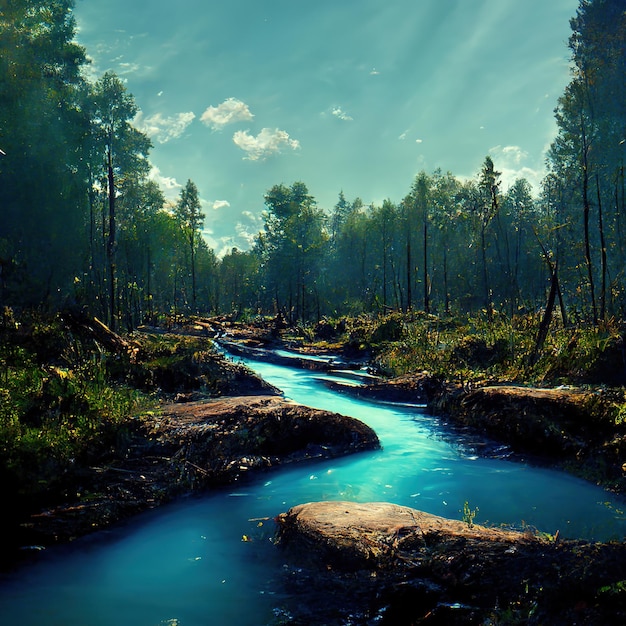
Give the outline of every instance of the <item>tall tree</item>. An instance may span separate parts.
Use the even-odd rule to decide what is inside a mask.
[[[94,118],[94,132],[97,142],[103,149],[106,175],[105,184],[108,201],[108,233],[106,233],[106,254],[108,266],[109,294],[109,305],[108,309],[110,326],[115,330],[117,323],[117,269],[116,265],[117,235],[116,196],[120,183],[119,179],[126,175],[141,176],[148,172],[147,156],[151,145],[149,139],[132,126],[131,121],[138,110],[133,96],[128,93],[122,81],[112,72],[106,72],[96,83],[93,88]]]
[[[3,295],[13,303],[40,305],[57,305],[71,294],[75,276],[80,276],[83,261],[82,246],[86,187],[79,143],[86,125],[86,116],[79,103],[83,81],[80,71],[86,59],[84,49],[72,41],[75,31],[72,0],[45,2],[38,0],[4,0],[0,6],[0,146],[5,154],[0,156],[0,203],[2,214],[0,221],[0,243],[3,249]]]
[[[197,313],[196,263],[196,254],[201,237],[200,231],[204,223],[205,215],[201,211],[201,205],[196,185],[189,179],[185,186],[181,191],[180,196],[175,208],[175,214],[186,239],[189,251],[192,294],[192,309]]]
[[[622,0],[580,0],[576,15],[570,22],[572,33],[568,44],[572,52],[572,78],[558,104],[556,115],[558,134],[550,149],[549,160],[551,171],[561,179],[570,196],[566,198],[571,214],[570,238],[573,251],[577,252],[576,241],[582,241],[582,247],[578,248],[582,263],[574,257],[570,264],[570,272],[575,273],[579,264],[584,265],[581,290],[588,295],[588,309],[594,322],[599,315],[596,297],[596,276],[598,260],[601,264],[601,286],[613,263],[615,275],[621,277],[624,258],[621,232],[623,205],[619,200],[618,181],[623,167],[626,126],[626,3]],[[623,277],[620,285],[614,284],[610,292],[626,293]],[[598,210],[598,220],[591,219],[595,205]],[[604,309],[604,296],[601,292],[600,308]],[[577,228],[580,223],[582,227],[582,238]],[[613,211],[603,210],[602,220],[600,210],[605,208]],[[596,195],[592,190],[595,181]]]
[[[421,230],[422,266],[423,300],[423,307],[425,312],[430,313],[430,286],[428,251],[429,253],[429,225],[430,221],[429,206],[431,199],[432,180],[425,171],[421,171],[415,178],[409,196],[404,200],[407,211],[406,225],[407,231],[406,239],[407,253],[407,266],[408,272],[407,276],[408,304],[410,309],[412,299],[410,283],[412,279],[414,262],[411,251],[412,230]]]
[[[289,187],[282,185],[276,185],[269,190],[265,197],[266,208],[264,231],[258,236],[255,248],[262,259],[267,292],[278,311],[284,311],[293,319],[308,319],[314,311],[319,312],[319,284],[321,265],[328,239],[324,228],[326,215],[318,206],[303,182],[295,182]]]
[[[486,236],[487,228],[498,213],[499,207],[499,188],[501,183],[500,179],[501,173],[495,170],[493,159],[487,155],[479,175],[478,187],[479,193],[478,202],[476,206],[480,229],[480,239],[485,305],[489,321],[493,316],[493,295],[487,265],[487,249]]]
[[[522,297],[522,280],[525,275],[529,280],[537,269],[530,255],[529,235],[532,234],[531,227],[536,221],[534,217],[535,209],[531,185],[525,178],[518,178],[504,195],[502,202],[502,211],[506,218],[505,237],[512,239],[511,245],[507,245],[508,254],[507,265],[510,275],[510,288],[512,292],[509,297],[511,305],[511,314],[521,305]]]

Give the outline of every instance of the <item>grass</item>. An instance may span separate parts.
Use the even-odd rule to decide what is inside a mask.
[[[104,453],[118,442],[128,421],[139,411],[150,403],[150,397],[129,386],[112,380],[108,371],[109,356],[104,354],[92,343],[81,341],[63,329],[59,321],[42,320],[36,318],[15,326],[9,333],[4,329],[0,351],[0,361],[3,366],[0,381],[0,473],[5,488],[18,504],[22,501],[45,501],[71,485],[74,468]],[[38,337],[37,348],[32,343],[32,337]]]
[[[583,328],[555,327],[549,335],[541,354],[535,362],[530,358],[533,352],[540,319],[538,315],[518,316],[512,319],[501,317],[490,322],[480,316],[443,318],[422,314],[403,315],[395,313],[382,318],[352,321],[346,334],[346,343],[352,342],[372,351],[380,370],[390,376],[397,376],[418,371],[427,371],[433,375],[460,380],[497,380],[530,384],[558,385],[565,384],[622,385],[626,378],[621,325],[615,320],[595,327]]]

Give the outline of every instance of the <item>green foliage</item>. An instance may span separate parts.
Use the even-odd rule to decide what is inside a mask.
[[[373,347],[372,337],[384,336],[390,326],[403,329],[393,339],[376,346],[376,361],[380,370],[394,376],[425,370],[433,375],[464,382],[493,379],[501,381],[548,385],[571,384],[597,384],[618,387],[626,383],[626,366],[623,359],[623,329],[616,322],[586,329],[556,327],[549,335],[541,358],[534,363],[530,359],[541,316],[529,314],[508,319],[500,315],[490,323],[485,316],[465,317],[447,317],[407,315],[400,324],[395,315],[368,319],[367,323],[348,323],[348,327],[353,329],[352,340]]]
[[[393,327],[391,321],[374,336],[365,326],[352,329],[351,343],[364,349],[383,343],[407,343],[408,357],[398,349],[385,367],[401,370],[418,351],[417,337],[435,350],[430,369],[485,367],[494,373],[546,373],[546,379],[580,369],[575,354],[554,335],[539,356],[542,363],[528,372],[526,340],[500,324],[500,316],[533,315],[545,306],[551,267],[558,268],[560,324],[600,325],[621,313],[625,293],[623,230],[624,200],[624,114],[625,14],[607,0],[583,0],[571,24],[570,49],[575,70],[556,111],[558,132],[549,154],[550,171],[536,199],[527,180],[519,179],[507,190],[501,189],[497,163],[488,155],[473,179],[463,180],[440,170],[418,173],[402,201],[365,206],[360,198],[349,201],[341,191],[336,205],[328,212],[319,207],[304,182],[273,185],[265,195],[264,227],[250,252],[233,250],[220,261],[199,235],[203,217],[197,188],[189,180],[172,212],[165,209],[165,199],[155,183],[148,182],[150,140],[130,123],[138,107],[122,81],[110,71],[91,84],[81,73],[87,52],[74,42],[73,0],[50,3],[16,0],[4,9],[0,28],[0,132],[6,157],[0,156],[0,305],[57,307],[74,301],[110,324],[130,328],[192,310],[276,315],[280,311],[289,322],[311,323],[327,317],[388,314],[391,310],[415,314],[417,305],[428,314],[480,318],[481,310],[494,329],[467,330],[468,339],[449,354],[449,339],[436,321],[427,328]],[[583,370],[588,359],[579,348]]]
[[[20,357],[11,359],[0,384],[0,475],[7,477],[18,499],[46,502],[48,497],[71,484],[76,461],[88,462],[103,454],[118,440],[127,422],[146,402],[142,395],[127,386],[112,383],[107,372],[107,357],[96,349],[64,331],[58,320],[39,320],[36,316],[25,324],[18,324],[11,333],[6,333],[0,348],[0,354],[6,359],[7,350]],[[31,349],[33,337],[45,338],[44,349],[39,352]],[[53,351],[52,346],[58,347],[59,351]]]
[[[474,520],[479,510],[478,507],[472,510],[469,505],[468,501],[465,501],[463,506],[462,515],[462,521],[467,524],[470,529],[474,527]]]

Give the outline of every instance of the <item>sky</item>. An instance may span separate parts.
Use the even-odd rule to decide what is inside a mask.
[[[319,206],[331,212],[342,190],[349,202],[358,197],[365,203],[399,202],[408,192],[417,173],[441,168],[463,179],[476,176],[487,154],[501,173],[504,189],[522,175],[536,187],[544,174],[545,151],[556,134],[554,108],[569,79],[569,19],[576,14],[577,0],[178,0],[76,0],[77,41],[85,47],[91,62],[86,72],[94,81],[106,71],[114,71],[124,82],[140,110],[133,123],[152,138],[152,177],[159,182],[168,199],[175,202],[188,179],[196,183],[206,217],[203,235],[219,257],[234,248],[248,249],[263,226],[264,195],[273,185],[304,181]]]

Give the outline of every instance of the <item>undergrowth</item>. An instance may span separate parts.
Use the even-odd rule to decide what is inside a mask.
[[[136,413],[151,402],[148,396],[127,385],[112,380],[108,370],[108,360],[118,358],[104,353],[93,343],[77,337],[66,330],[58,319],[29,316],[17,322],[10,311],[4,310],[0,350],[0,474],[4,491],[17,502],[29,500],[44,502],[69,486],[75,468],[98,457],[117,444],[124,435],[126,424]]]

